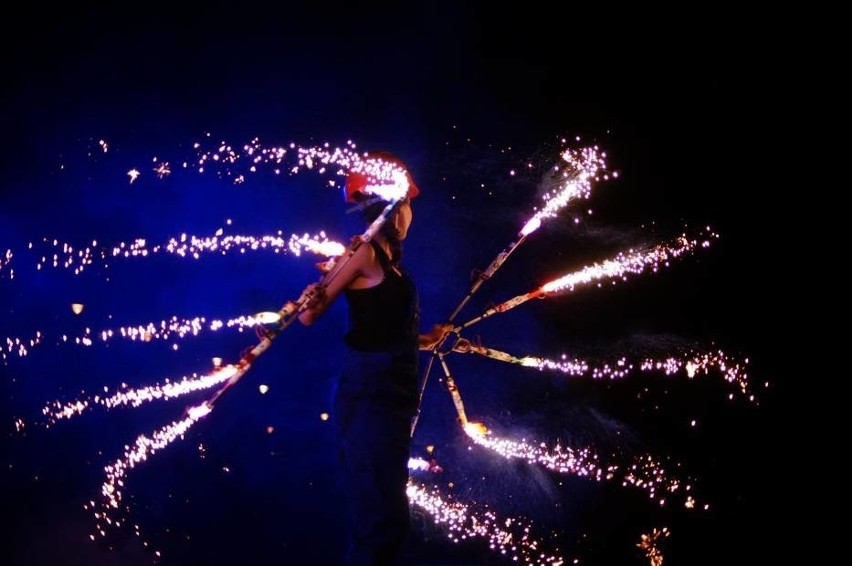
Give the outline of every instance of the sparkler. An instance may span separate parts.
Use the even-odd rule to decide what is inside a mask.
[[[183,419],[169,424],[150,436],[139,435],[133,448],[127,447],[123,457],[105,468],[107,478],[102,487],[103,501],[99,504],[89,504],[96,510],[97,530],[103,537],[107,525],[119,526],[121,522],[113,521],[109,511],[121,507],[121,488],[128,471],[184,434],[197,421],[210,413],[218,400],[246,374],[256,359],[268,349],[274,339],[298,317],[339,273],[362,245],[369,243],[403,200],[408,190],[408,180],[398,166],[375,160],[359,161],[357,157],[345,152],[328,152],[299,148],[300,164],[312,169],[317,159],[324,163],[344,161],[354,170],[368,173],[373,181],[363,189],[388,202],[377,218],[346,248],[324,237],[292,236],[288,247],[298,256],[302,248],[332,256],[323,266],[323,275],[318,283],[305,288],[297,301],[287,301],[277,313],[262,313],[253,318],[244,316],[234,322],[241,327],[253,321],[260,340],[235,364],[221,366],[221,360],[214,362],[215,372],[201,377],[184,378],[181,382],[136,389],[127,388],[111,395],[99,395],[69,403],[53,403],[42,410],[49,424],[78,415],[95,404],[108,408],[122,405],[134,407],[156,399],[167,399],[219,386],[213,395],[201,404],[188,408]],[[185,234],[163,246],[155,246],[151,253],[165,252],[198,259],[201,251],[224,251],[236,246],[244,252],[247,247],[254,250],[271,246],[277,253],[283,246],[283,239],[220,238],[225,231],[218,229],[212,238],[189,237]],[[93,264],[98,241],[93,241],[91,247],[78,251],[68,244],[61,246],[62,260],[58,251],[41,257],[35,268],[39,270],[45,265],[74,269],[74,274],[79,275],[85,266]],[[197,334],[204,319],[196,319],[182,325],[175,320],[161,323],[159,331],[154,325],[120,330],[121,335],[149,341],[155,336],[164,337],[173,332]],[[100,257],[146,257],[149,253],[146,240],[140,238],[128,245],[122,244],[112,248],[111,253],[101,249]],[[21,357],[27,354],[26,341],[7,339],[8,350],[19,349]],[[172,173],[165,162],[155,169],[159,178]],[[76,340],[79,344],[91,345],[91,331],[87,327],[85,336]],[[102,331],[101,338],[105,341],[115,334],[111,331]],[[39,331],[29,345],[36,345],[43,339]],[[12,255],[10,250],[0,268],[11,262]],[[16,428],[23,431],[24,421],[16,420]],[[55,249],[61,244],[54,239],[51,243]],[[139,177],[133,174],[131,183]]]
[[[298,255],[304,250],[330,257],[319,283],[308,286],[297,300],[285,303],[279,311],[219,320],[179,318],[84,333],[75,337],[62,335],[59,342],[87,346],[117,337],[145,342],[196,335],[204,329],[255,328],[259,341],[234,365],[214,361],[214,372],[200,376],[195,374],[145,387],[108,390],[67,403],[54,402],[42,408],[49,425],[77,416],[94,407],[132,407],[212,389],[216,392],[202,403],[187,409],[184,416],[148,435],[142,435],[106,468],[100,503],[89,503],[96,515],[98,535],[105,535],[107,526],[121,526],[110,514],[123,506],[121,489],[130,470],[187,433],[190,427],[211,412],[219,398],[247,373],[256,359],[269,348],[274,338],[290,325],[363,243],[369,242],[399,201],[391,187],[399,187],[399,170],[378,168],[349,149],[309,148],[264,148],[254,141],[239,151],[221,143],[217,151],[202,154],[196,167],[199,173],[212,170],[238,184],[245,182],[245,172],[255,172],[262,163],[281,167],[274,172],[295,173],[302,169],[366,171],[383,181],[371,189],[390,202],[378,219],[347,247],[329,240],[325,234],[283,237],[282,233],[262,237],[226,235],[223,227],[209,237],[183,234],[152,246],[144,237],[111,246],[99,246],[96,239],[82,249],[47,237],[39,245],[48,250],[29,249],[39,257],[35,268],[67,269],[78,275],[99,260],[106,268],[110,261],[166,254],[198,260],[202,255],[270,250]],[[432,351],[419,388],[421,399],[434,359],[439,363],[461,427],[473,443],[507,459],[520,460],[559,474],[568,474],[640,489],[661,506],[677,498],[685,508],[706,508],[708,504],[696,502],[691,483],[675,477],[661,459],[643,454],[627,462],[608,459],[587,448],[573,448],[505,437],[469,419],[447,360],[452,352],[471,354],[532,369],[559,372],[575,377],[617,379],[643,370],[693,376],[716,370],[745,394],[751,395],[744,368],[720,351],[698,352],[687,358],[625,359],[598,365],[579,359],[552,360],[542,356],[519,356],[463,339],[460,332],[485,319],[513,309],[534,298],[553,298],[588,285],[625,280],[627,276],[654,271],[693,250],[708,246],[715,236],[709,228],[699,237],[684,236],[644,251],[630,251],[563,276],[491,308],[475,318],[455,326],[451,336]],[[430,510],[437,523],[446,523],[456,539],[486,537],[492,550],[527,564],[564,564],[557,551],[540,552],[544,542],[532,539],[520,520],[512,518],[498,521],[491,512],[475,517],[466,505],[444,501],[439,495],[411,482],[408,493],[412,504]],[[607,178],[603,156],[595,147],[562,153],[563,166],[553,170],[559,179],[546,190],[544,202],[512,240],[477,277],[447,320],[453,323],[469,301],[533,232],[568,205],[589,196],[593,182]],[[22,358],[35,346],[45,343],[46,337],[40,330],[28,338],[7,337],[0,344],[1,359],[16,352]],[[9,250],[0,259],[0,278],[15,276],[11,268],[13,256],[18,269],[21,260]],[[180,168],[158,160],[152,170],[159,179]],[[439,466],[411,459],[410,469],[435,471]],[[645,544],[648,556],[662,563],[660,551]],[[287,156],[296,156],[297,165],[286,165]],[[142,175],[134,168],[130,177],[133,183]]]
[[[693,249],[697,246],[707,247],[709,240],[688,239],[682,234],[673,245],[658,245],[648,252],[633,252],[626,254],[619,254],[616,258],[591,266],[549,282],[530,292],[517,296],[489,309],[479,316],[455,327],[452,332],[459,340],[461,331],[480,321],[499,313],[505,312],[535,298],[543,298],[567,291],[572,291],[578,286],[605,279],[624,278],[626,274],[638,274],[649,268],[656,270],[660,265]],[[445,353],[441,352],[442,343],[434,348],[420,386],[420,395],[421,401],[431,367],[431,362],[435,357],[439,360],[444,373],[446,386],[457,412],[459,422],[464,429],[468,422],[459,390],[445,360]],[[502,353],[474,348],[473,351],[515,363],[535,363],[531,360],[516,360]],[[495,261],[489,270],[493,271],[503,263],[504,257],[499,262]],[[417,423],[417,415],[412,424],[412,436]],[[470,297],[470,292],[461,303],[465,304]],[[709,236],[718,237],[712,231]],[[475,283],[474,290],[480,287]],[[457,308],[453,316],[461,309]],[[510,250],[518,246],[513,245]]]
[[[708,247],[710,239],[688,239],[682,235],[671,245],[657,245],[651,251],[623,253],[612,259],[586,267],[579,271],[571,273],[549,282],[532,291],[515,297],[487,310],[481,315],[459,326],[454,330],[457,332],[496,314],[505,312],[535,298],[546,298],[562,292],[571,291],[580,286],[607,279],[622,279],[628,274],[640,274],[646,269],[655,270],[662,264],[687,252],[694,250],[697,246]],[[719,237],[711,232],[708,237]]]
[[[524,225],[513,242],[496,256],[489,266],[478,275],[470,289],[446,320],[451,323],[482,285],[492,277],[514,251],[525,241],[528,236],[539,228],[543,220],[555,216],[558,211],[576,199],[589,198],[592,180],[598,180],[601,171],[605,170],[605,154],[599,152],[597,146],[578,150],[568,149],[561,154],[561,158],[566,162],[566,170],[554,166],[552,173],[562,178],[544,191],[545,206],[534,214]],[[441,342],[432,349],[432,355],[428,359],[418,387],[418,399],[422,401],[435,358],[440,359],[448,390],[451,395],[459,417],[459,421],[463,426],[467,423],[460,395],[448,368],[439,353],[445,343]],[[420,415],[419,409],[412,421],[411,433],[413,437]],[[558,188],[555,193],[550,193],[554,186]],[[458,329],[453,331],[457,334]]]
[[[385,167],[373,162],[369,170],[373,178],[383,179],[390,174],[392,183],[385,184],[381,183],[367,185],[366,192],[377,195],[387,202],[380,214],[372,222],[361,236],[354,238],[346,252],[326,262],[323,275],[317,284],[306,287],[296,301],[287,301],[277,313],[277,327],[268,328],[258,327],[260,341],[237,363],[236,371],[221,388],[205,404],[210,409],[226,391],[235,385],[250,368],[254,360],[269,348],[273,339],[291,324],[304,311],[311,306],[329,284],[338,276],[342,269],[362,245],[369,243],[404,199],[408,189],[408,182],[404,174],[399,171],[398,167]]]

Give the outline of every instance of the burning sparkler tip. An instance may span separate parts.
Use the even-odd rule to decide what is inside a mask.
[[[486,426],[481,423],[469,422],[463,427],[466,433],[471,436],[480,436],[478,437],[486,436],[489,432]]]

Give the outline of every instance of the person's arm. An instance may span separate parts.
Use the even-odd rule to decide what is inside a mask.
[[[371,260],[373,251],[370,245],[362,244],[354,252],[338,269],[334,269],[317,284],[313,284],[316,295],[309,304],[298,316],[299,321],[304,325],[308,326],[314,323],[330,306],[341,293],[356,279],[366,272],[365,267]]]

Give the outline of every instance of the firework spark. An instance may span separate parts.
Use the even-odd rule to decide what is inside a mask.
[[[596,380],[614,380],[626,378],[638,372],[663,373],[667,376],[684,375],[689,379],[693,379],[700,375],[718,374],[727,382],[733,384],[741,394],[747,397],[749,401],[756,402],[757,398],[751,389],[749,375],[746,370],[748,359],[738,360],[720,350],[706,351],[693,351],[680,356],[671,355],[661,359],[643,358],[636,360],[621,357],[612,362],[595,364],[588,360],[564,355],[558,360],[535,356],[518,357],[508,353],[478,344],[474,344],[461,338],[452,349],[457,352],[477,354],[489,358],[530,368],[564,373],[572,377],[586,377]]]
[[[546,298],[570,292],[593,283],[600,285],[603,281],[609,280],[614,284],[620,281],[626,281],[628,275],[637,275],[647,271],[655,272],[662,266],[668,265],[670,261],[694,250],[698,247],[704,248],[709,246],[711,237],[719,237],[714,233],[710,232],[707,238],[700,239],[696,238],[689,239],[684,235],[680,236],[671,244],[658,244],[648,251],[632,251],[617,254],[614,258],[585,267],[580,270],[565,275],[549,282],[530,292],[517,296],[489,309],[479,316],[459,326],[456,331],[462,330],[496,314],[505,312],[535,298]]]
[[[683,494],[683,504],[685,508],[691,509],[696,507],[696,503],[691,494],[692,486],[675,477],[650,455],[642,455],[625,464],[601,462],[602,458],[588,448],[577,450],[557,444],[552,448],[541,442],[516,441],[494,435],[480,423],[470,423],[463,429],[475,443],[491,450],[507,459],[520,459],[530,464],[541,466],[557,473],[586,477],[598,481],[620,481],[623,486],[632,486],[647,491],[649,497],[661,506],[665,505],[668,497]]]
[[[108,269],[111,261],[117,258],[145,258],[157,255],[168,255],[184,258],[200,259],[205,254],[245,253],[270,250],[277,254],[291,252],[298,257],[304,251],[327,257],[341,254],[344,248],[341,243],[329,239],[324,231],[314,234],[293,234],[285,238],[282,231],[275,235],[224,235],[224,229],[218,228],[212,236],[198,236],[184,233],[158,244],[150,245],[144,237],[128,242],[118,242],[110,246],[99,246],[97,239],[81,249],[75,248],[72,244],[55,239],[43,238],[39,244],[29,243],[28,250],[36,255],[35,269],[51,268],[71,270],[77,276],[96,263]],[[8,251],[6,263],[0,262],[0,270],[11,261],[12,252]],[[13,278],[10,270],[9,279]]]
[[[196,375],[186,376],[175,382],[167,381],[163,384],[132,388],[123,383],[120,391],[110,394],[108,388],[104,386],[104,395],[96,395],[67,403],[53,402],[43,408],[42,412],[47,418],[47,426],[54,424],[58,421],[74,417],[95,406],[99,406],[108,409],[123,406],[134,408],[146,403],[154,401],[174,399],[188,394],[206,390],[227,382],[237,370],[237,366],[230,365],[219,368],[210,374],[200,376]]]
[[[544,550],[547,546],[547,539],[539,539],[533,535],[531,523],[521,518],[502,518],[494,511],[487,509],[482,512],[476,512],[471,505],[455,501],[450,501],[435,488],[431,488],[409,481],[407,492],[410,503],[430,515],[435,523],[446,528],[449,537],[455,544],[469,540],[484,539],[487,543],[490,551],[513,562],[533,566],[545,565],[560,566],[566,563],[556,548],[550,551]]]
[[[650,566],[663,566],[664,556],[661,550],[660,546],[664,539],[668,537],[670,533],[667,528],[658,529],[654,528],[651,534],[642,534],[640,542],[636,546],[644,551],[646,557],[648,558]]]
[[[155,453],[163,449],[178,439],[183,437],[189,428],[210,411],[200,406],[189,411],[186,417],[162,427],[150,436],[142,435],[138,436],[133,446],[127,446],[122,457],[105,467],[106,478],[101,488],[101,501],[89,501],[89,506],[94,512],[96,520],[96,533],[92,535],[93,540],[96,536],[106,537],[108,527],[121,528],[122,520],[114,518],[116,513],[122,510],[123,490],[124,484],[129,471],[145,461]],[[125,508],[125,513],[130,510]]]

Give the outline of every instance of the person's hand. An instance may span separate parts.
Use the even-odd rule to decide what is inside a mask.
[[[443,342],[443,341],[449,333],[453,331],[454,327],[451,323],[445,323],[443,324],[434,324],[430,332],[426,334],[421,335],[419,339],[419,349],[426,350],[432,349]]]
[[[307,309],[315,306],[325,298],[325,287],[317,283],[310,283],[303,291],[299,301],[306,301],[305,305]]]

